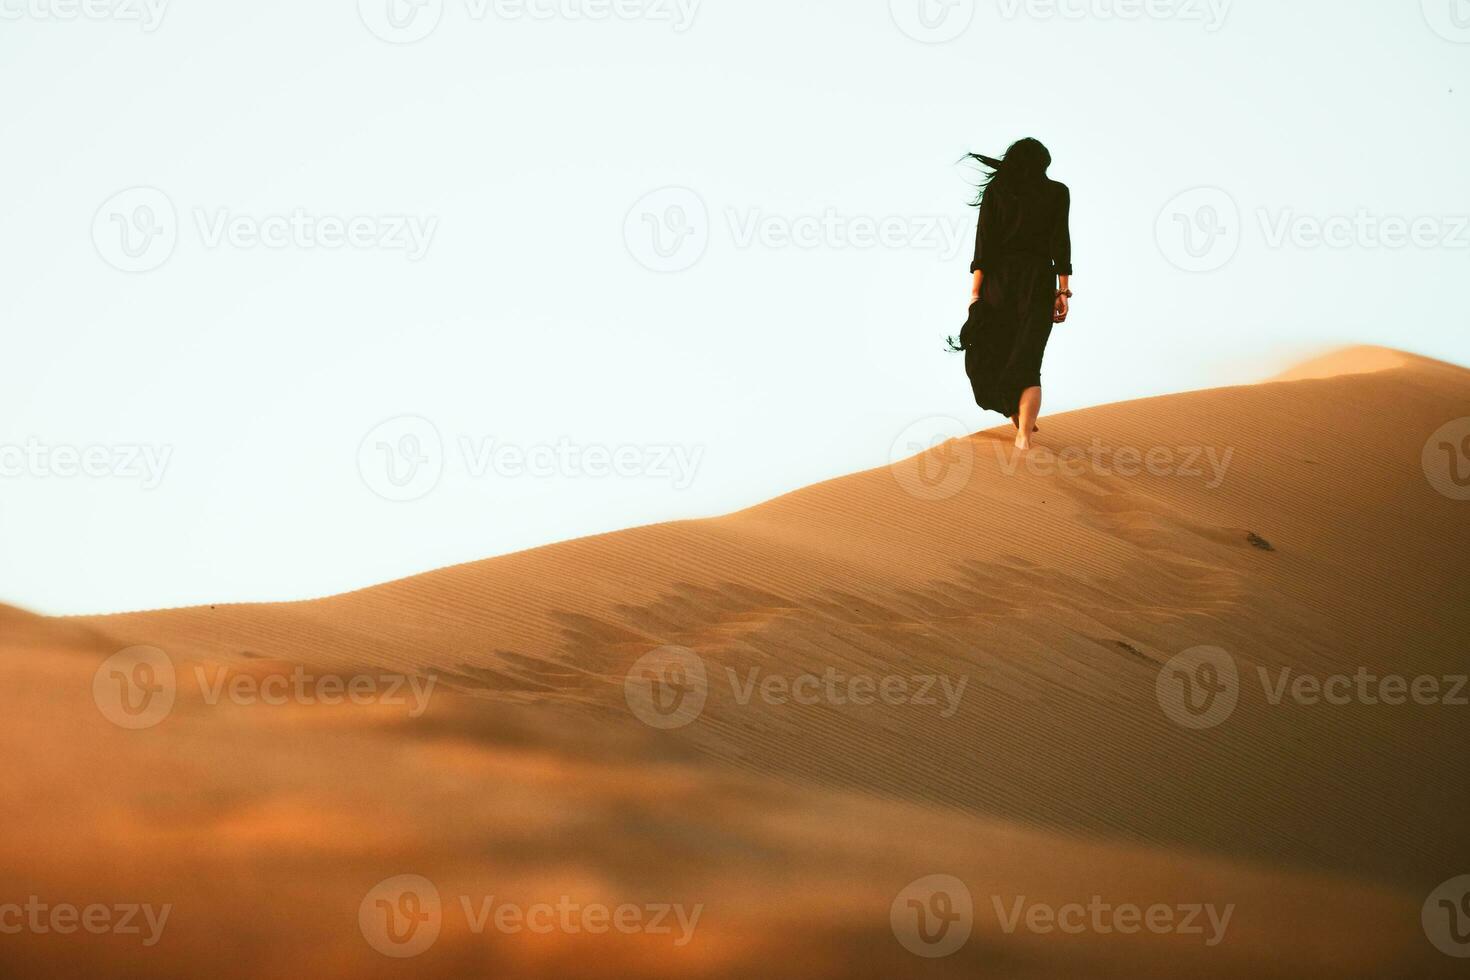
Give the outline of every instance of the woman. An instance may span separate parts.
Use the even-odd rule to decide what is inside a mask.
[[[978,154],[970,155],[993,171],[982,183],[976,204],[980,207],[974,263],[970,314],[953,349],[964,351],[966,368],[978,406],[1010,417],[1017,429],[1016,448],[1029,451],[1042,403],[1041,366],[1053,324],[1065,322],[1069,313],[1071,258],[1069,223],[1070,194],[1067,186],[1046,177],[1052,156],[1041,142],[1028,138],[1014,143],[1000,160]]]

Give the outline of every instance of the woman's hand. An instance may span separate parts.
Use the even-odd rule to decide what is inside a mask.
[[[1069,301],[1071,297],[1070,282],[1070,275],[1059,275],[1057,279],[1056,298],[1054,302],[1053,323],[1065,323],[1069,314]]]

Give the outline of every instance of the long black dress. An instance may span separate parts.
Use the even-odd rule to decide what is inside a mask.
[[[1045,179],[1025,186],[1007,187],[994,184],[985,192],[979,214],[975,255],[971,271],[984,271],[980,299],[972,305],[959,339],[976,402],[980,407],[1010,417],[1018,413],[1020,396],[1027,388],[1040,386],[1042,361],[1052,328],[1057,275],[1072,275],[1069,223],[1070,195],[1065,184]]]

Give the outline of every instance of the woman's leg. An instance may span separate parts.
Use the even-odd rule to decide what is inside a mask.
[[[1031,448],[1031,434],[1036,428],[1035,424],[1040,412],[1042,400],[1042,389],[1038,387],[1030,387],[1023,392],[1020,399],[1018,418],[1018,432],[1015,445],[1018,449],[1027,450]]]

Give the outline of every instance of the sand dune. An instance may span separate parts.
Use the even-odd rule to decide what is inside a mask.
[[[1470,504],[1436,491],[1421,460],[1431,432],[1470,412],[1470,371],[1396,352],[1358,348],[1307,364],[1273,382],[1106,406],[1046,419],[1039,453],[1018,461],[1001,429],[950,443],[894,466],[821,484],[728,517],[636,529],[449,569],[326,600],[55,620],[0,610],[0,659],[18,696],[4,724],[19,757],[2,771],[8,833],[0,845],[1,899],[173,904],[157,946],[121,936],[0,935],[0,957],[17,969],[237,975],[778,976],[1450,976],[1464,964],[1435,948],[1420,915],[1433,889],[1470,870],[1469,708],[1454,702],[1470,636]],[[496,902],[703,907],[687,942],[658,932],[482,931],[461,905]],[[376,883],[407,873],[431,879],[445,902],[438,940],[409,960],[375,952],[358,909]],[[164,651],[176,675],[176,701],[157,725],[126,731],[101,712],[93,678],[106,657],[139,644]],[[1190,930],[1122,932],[1104,910],[1074,934],[1013,923],[1014,910],[1088,905],[1233,910],[1218,943]],[[944,958],[917,957],[903,946],[904,887],[933,874],[961,880],[970,896],[941,888],[974,922],[969,939]],[[359,679],[370,704],[252,703],[254,685],[293,677]],[[1434,679],[1434,703],[1368,703],[1387,677]],[[1199,715],[1169,699],[1224,669],[1229,691]],[[649,705],[639,677],[686,683],[685,699]],[[1307,703],[1323,681],[1345,703]]]

